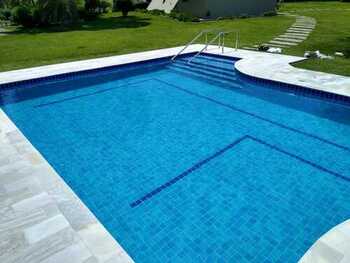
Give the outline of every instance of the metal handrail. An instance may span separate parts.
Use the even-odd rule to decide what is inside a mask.
[[[222,34],[222,43],[221,47],[222,49],[222,53],[224,53],[225,35],[227,35],[232,33],[236,33],[235,48],[235,50],[237,50],[239,45],[239,31],[237,30],[232,30],[230,31],[223,31]]]
[[[219,31],[216,29],[212,29],[214,30],[203,30],[193,39],[179,52],[174,56],[173,56],[171,60],[173,61],[180,55],[191,45],[194,43],[201,37],[205,34],[206,38],[206,44],[208,40],[208,33],[215,32]]]
[[[208,47],[210,45],[213,43],[218,39],[219,39],[219,47],[221,44],[221,36],[225,33],[223,32],[219,32],[208,44],[207,42],[204,48],[203,48],[190,59],[189,58],[188,63],[190,63],[198,56],[205,51]],[[224,42],[223,43],[224,45]]]
[[[174,56],[173,56],[171,60],[173,61],[180,55],[191,45],[196,41],[202,36],[205,34],[205,47],[203,48],[198,52],[191,58],[187,62],[190,63],[198,56],[202,53],[213,43],[217,40],[218,40],[218,47],[222,49],[222,53],[224,53],[225,43],[225,35],[231,34],[232,33],[236,33],[235,48],[236,51],[238,49],[239,41],[239,31],[237,30],[226,31],[222,31],[215,29],[211,30],[203,30],[179,52]],[[208,33],[212,33],[213,32],[218,32],[213,39],[212,38],[208,44]]]

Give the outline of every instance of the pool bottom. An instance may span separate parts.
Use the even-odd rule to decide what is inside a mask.
[[[319,236],[334,225],[348,218],[349,188],[347,181],[349,158],[348,124],[334,121],[339,117],[322,118],[322,112],[333,106],[333,112],[349,112],[344,106],[331,105],[295,96],[287,98],[285,94],[273,93],[281,101],[295,99],[300,107],[288,107],[264,99],[271,91],[266,91],[264,98],[248,95],[262,87],[238,82],[236,88],[223,89],[223,83],[217,84],[184,74],[180,70],[167,67],[162,69],[129,76],[116,80],[103,76],[99,82],[69,82],[68,87],[60,83],[57,92],[40,96],[42,87],[16,91],[16,99],[3,107],[25,134],[127,251],[136,262],[296,262]],[[214,65],[231,71],[234,80],[233,63],[217,61]],[[136,206],[132,204],[165,185],[169,185]],[[311,105],[314,111],[304,110]]]

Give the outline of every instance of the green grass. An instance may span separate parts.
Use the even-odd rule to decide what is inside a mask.
[[[317,25],[315,30],[306,41],[297,47],[285,50],[288,54],[299,55],[303,55],[305,51],[311,51],[320,50],[321,53],[332,55],[336,52],[346,52],[346,49],[350,54],[350,3],[332,2],[304,2],[302,3],[291,3],[283,5],[281,11],[300,14],[303,15],[313,17],[317,20]],[[294,64],[294,66],[307,69],[343,75],[350,76],[350,58],[337,58],[334,60],[321,60],[317,59],[309,60],[300,63]],[[313,10],[318,8],[318,11]]]
[[[87,22],[73,28],[62,29],[28,30],[16,28],[7,36],[0,37],[0,71],[4,71],[69,61],[135,52],[183,45],[195,36],[200,30],[212,28],[220,28],[228,30],[239,29],[241,38],[240,46],[244,46],[264,43],[283,32],[293,23],[294,19],[286,16],[264,17],[244,19],[225,20],[201,23],[189,23],[179,22],[166,17],[149,15],[142,13],[132,12],[128,18],[121,18],[119,13],[108,14],[95,21]],[[305,42],[298,46],[284,50],[288,54],[302,56],[306,50],[319,50],[323,53],[332,54],[337,51],[343,52],[350,49],[350,3],[330,2],[301,2],[284,4],[280,11],[300,14],[316,18],[318,23],[316,29]],[[308,60],[294,65],[297,67],[350,76],[350,58],[338,58],[334,60]],[[226,45],[233,46],[233,38],[226,41]]]
[[[0,37],[0,48],[1,52],[0,61],[0,71],[4,71],[61,62],[135,52],[183,45],[193,38],[200,30],[212,28],[221,28],[227,30],[239,29],[241,34],[241,44],[244,45],[261,43],[269,40],[274,36],[281,33],[293,23],[293,19],[283,16],[228,20],[200,23],[186,23],[173,20],[167,17],[155,16],[132,12],[128,18],[121,18],[119,13],[109,14],[96,21],[86,23],[63,32],[58,32],[54,30],[36,30],[30,31],[18,29],[9,35]],[[233,38],[226,40],[226,45],[233,45]]]

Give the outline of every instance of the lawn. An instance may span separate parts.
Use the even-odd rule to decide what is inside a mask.
[[[281,11],[313,17],[317,20],[317,26],[314,32],[310,35],[309,39],[297,47],[286,50],[286,53],[296,55],[303,55],[305,50],[319,50],[323,53],[331,55],[338,51],[342,52],[346,51],[350,53],[350,3],[332,2],[304,2],[302,3],[291,3],[283,5]],[[294,65],[298,67],[320,71],[350,76],[350,58],[337,58],[334,60],[308,60]]]
[[[135,52],[183,45],[193,38],[200,30],[212,28],[221,28],[227,30],[239,29],[241,36],[241,45],[263,42],[284,31],[294,20],[283,16],[228,20],[200,23],[180,22],[166,17],[149,15],[142,13],[132,12],[128,18],[122,18],[119,13],[110,13],[93,22],[89,22],[63,32],[58,32],[53,29],[49,30],[38,30],[28,31],[19,29],[8,35],[0,37],[0,50],[2,50],[0,58],[0,71],[5,71],[15,69],[76,60]]]
[[[292,17],[282,16],[226,20],[198,23],[179,22],[167,17],[149,15],[139,12],[132,12],[128,18],[122,18],[119,13],[110,13],[95,21],[83,23],[72,28],[43,30],[24,30],[20,28],[15,28],[6,36],[0,36],[0,71],[4,71],[16,69],[76,60],[128,53],[183,45],[196,35],[200,30],[212,28],[220,28],[228,30],[239,29],[241,38],[240,46],[252,45],[266,42],[285,31],[294,21]],[[350,3],[325,2],[297,3],[285,4],[281,10],[315,17],[318,22],[317,28],[307,41],[295,48],[287,49],[286,54],[303,55],[305,50],[318,50],[322,52],[332,54],[336,51],[343,51],[350,46]],[[346,75],[350,75],[350,59],[338,59],[331,61],[308,61],[296,64],[295,66]],[[225,44],[233,46],[234,42],[232,38]],[[321,11],[314,11],[315,8],[322,9]]]

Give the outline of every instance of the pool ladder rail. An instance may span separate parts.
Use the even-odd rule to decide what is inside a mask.
[[[202,31],[198,34],[179,52],[174,56],[173,56],[171,60],[175,61],[177,57],[181,55],[182,53],[203,36],[205,37],[205,46],[198,52],[188,60],[189,65],[197,56],[198,56],[208,49],[208,47],[217,41],[218,41],[218,46],[222,51],[223,54],[225,50],[225,36],[229,34],[235,33],[235,47],[236,51],[238,49],[239,41],[239,31],[235,30],[229,31],[224,31],[216,29],[211,29],[213,30],[204,30]],[[208,35],[214,33],[214,37],[209,40]]]

